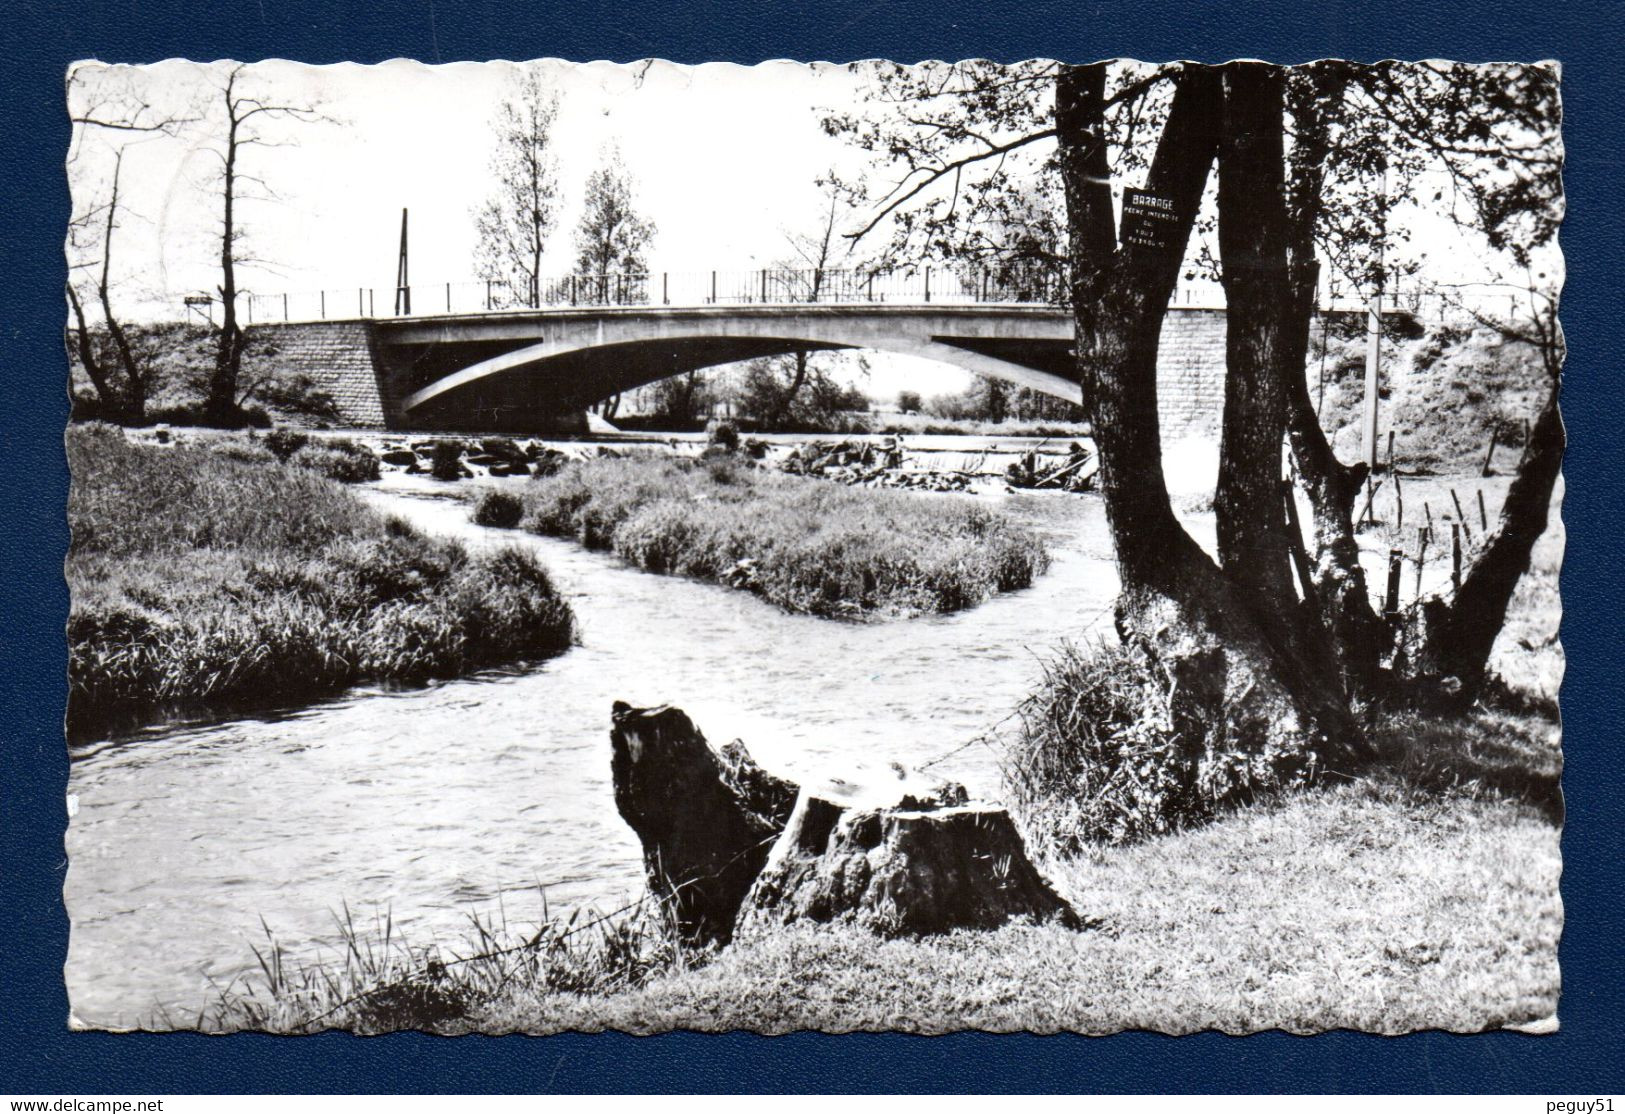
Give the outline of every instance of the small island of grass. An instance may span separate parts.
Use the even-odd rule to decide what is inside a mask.
[[[573,538],[590,549],[609,550],[645,571],[686,576],[751,591],[788,612],[860,619],[881,614],[945,613],[975,606],[997,593],[1026,587],[1048,567],[1049,556],[1039,536],[1004,515],[967,499],[935,498],[914,493],[850,488],[757,467],[731,458],[689,460],[649,455],[576,461],[525,486],[518,507],[476,506],[477,521],[514,523],[536,534]],[[492,493],[485,500],[513,498]]]

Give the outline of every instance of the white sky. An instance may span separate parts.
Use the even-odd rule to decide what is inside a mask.
[[[473,209],[488,192],[493,116],[515,70],[510,63],[458,63],[439,67],[400,59],[377,66],[258,63],[244,77],[286,102],[319,102],[337,124],[269,124],[267,133],[294,145],[245,149],[243,171],[266,178],[281,200],[247,203],[241,210],[246,252],[270,262],[239,267],[239,285],[258,294],[375,287],[380,308],[393,290],[401,208],[411,209],[411,278],[418,298],[443,283],[474,280]],[[855,108],[864,82],[859,68],[771,61],[754,67],[652,63],[638,80],[641,66],[547,60],[538,64],[560,95],[560,111],[554,134],[562,203],[543,271],[561,276],[571,270],[584,181],[614,144],[635,181],[637,207],[658,227],[647,257],[651,272],[742,270],[768,266],[791,255],[784,234],[815,229],[824,202],[814,179],[833,166],[854,172],[866,157],[820,127],[823,111]],[[69,170],[77,207],[96,203],[113,143],[126,143],[114,283],[122,311],[134,318],[178,316],[184,294],[213,290],[218,282],[217,128],[198,124],[172,139],[90,130]],[[223,69],[172,60],[148,67],[118,67],[89,77],[139,82],[159,107],[208,102]],[[879,359],[867,390],[884,399],[904,385],[930,394],[964,387],[967,375],[950,368]],[[1458,269],[1474,256],[1441,221],[1424,228],[1418,248]]]

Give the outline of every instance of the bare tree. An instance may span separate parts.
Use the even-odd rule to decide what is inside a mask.
[[[244,170],[242,160],[251,149],[284,146],[290,141],[274,139],[266,126],[273,123],[309,123],[328,120],[319,105],[284,101],[255,89],[253,77],[244,64],[231,64],[216,92],[214,121],[222,128],[216,153],[221,161],[220,283],[218,291],[223,311],[214,367],[207,386],[203,412],[209,421],[228,426],[240,422],[241,402],[238,389],[245,339],[237,314],[238,285],[237,266],[250,260],[240,253],[244,230],[238,209],[242,202],[274,196],[265,178]]]
[[[68,241],[70,275],[65,289],[74,320],[74,344],[79,359],[96,392],[103,414],[115,421],[137,423],[144,420],[150,385],[146,364],[136,356],[126,330],[113,306],[114,264],[114,236],[122,216],[120,189],[125,151],[129,143],[172,134],[190,119],[182,114],[164,112],[152,105],[129,75],[103,67],[80,66],[68,73],[67,97],[73,134],[68,160],[75,182],[76,204],[82,191],[87,203],[70,217]],[[96,195],[85,167],[87,136],[113,132],[118,141],[104,195]],[[79,282],[88,274],[99,310],[107,344],[98,344],[98,330],[90,324]]]
[[[612,151],[586,181],[585,209],[576,234],[578,274],[587,279],[587,297],[600,303],[643,300],[642,280],[648,270],[645,253],[656,231],[655,225],[637,214],[633,194],[633,181],[618,153]]]
[[[484,280],[505,284],[510,299],[517,298],[534,307],[539,302],[542,258],[556,219],[558,196],[557,165],[552,148],[552,132],[558,113],[558,97],[545,88],[538,73],[529,70],[516,80],[513,88],[499,106],[493,126],[497,138],[490,165],[494,191],[475,212],[478,275]]]
[[[824,297],[831,281],[830,268],[837,260],[837,253],[846,254],[849,249],[840,236],[838,224],[843,207],[839,189],[826,179],[824,211],[811,231],[784,232],[784,239],[792,254],[776,266],[784,296],[790,301],[817,303]],[[811,370],[814,354],[807,350],[798,350],[785,356],[769,358],[753,366],[749,379],[756,387],[752,397],[768,401],[768,412],[760,415],[770,426],[781,427],[790,421]]]

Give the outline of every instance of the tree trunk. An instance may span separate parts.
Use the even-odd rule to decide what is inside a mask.
[[[1226,66],[1218,183],[1219,241],[1226,302],[1226,383],[1215,507],[1219,561],[1229,578],[1250,590],[1278,622],[1294,622],[1297,601],[1287,547],[1281,489],[1286,400],[1284,351],[1294,307],[1280,296],[1289,279],[1283,157],[1283,81],[1280,69],[1255,62]]]
[[[209,421],[222,425],[235,425],[239,417],[236,395],[243,345],[243,334],[237,320],[234,247],[235,231],[235,162],[238,152],[238,121],[233,100],[233,81],[228,83],[226,91],[228,130],[223,185],[223,219],[221,249],[222,282],[220,288],[222,303],[222,323],[217,345],[215,365],[209,383],[205,404],[205,414]]]
[[[1291,269],[1280,299],[1289,309],[1279,354],[1287,395],[1287,426],[1298,478],[1310,502],[1311,546],[1314,555],[1313,606],[1329,639],[1337,672],[1348,696],[1368,694],[1377,683],[1381,656],[1390,639],[1371,604],[1352,519],[1353,505],[1367,474],[1365,463],[1345,467],[1336,457],[1322,429],[1308,390],[1307,371],[1310,326],[1315,306],[1318,275],[1314,235],[1320,214],[1332,116],[1338,116],[1350,72],[1346,63],[1326,61],[1293,73],[1286,94],[1295,139],[1290,157],[1288,257]]]
[[[1445,694],[1465,704],[1476,698],[1484,683],[1488,659],[1519,579],[1528,571],[1533,547],[1547,527],[1552,496],[1561,468],[1566,439],[1559,407],[1559,385],[1555,382],[1537,419],[1502,508],[1498,524],[1452,602],[1430,597],[1419,610],[1419,630],[1412,633],[1420,645],[1411,673],[1426,682],[1443,682]]]
[[[110,294],[110,280],[113,233],[115,229],[123,154],[121,150],[115,161],[107,219],[102,248],[102,264],[97,293],[126,385],[123,394],[123,419],[133,424],[140,424],[145,419],[146,391],[145,376],[137,364],[125,331],[113,311]]]
[[[95,349],[81,301],[73,286],[68,283],[66,290],[76,322],[76,345],[81,363],[91,381],[107,417],[113,421],[124,422],[126,411],[124,400],[105,374]]]
[[[1056,112],[1068,207],[1080,375],[1101,463],[1099,476],[1123,587],[1116,618],[1120,637],[1155,662],[1181,715],[1210,726],[1208,769],[1215,797],[1240,798],[1261,782],[1299,780],[1327,764],[1343,765],[1361,745],[1340,693],[1293,662],[1271,634],[1287,624],[1270,619],[1255,590],[1221,572],[1180,525],[1170,506],[1162,467],[1156,379],[1157,349],[1161,325],[1225,120],[1220,72],[1189,65],[1178,76],[1166,123],[1147,177],[1146,190],[1170,200],[1179,223],[1164,247],[1116,243],[1105,140],[1105,68],[1097,65],[1066,70],[1058,82]],[[1279,424],[1268,466],[1278,485]],[[1278,525],[1281,509],[1277,486],[1266,516]],[[1242,411],[1259,404],[1257,391],[1241,393]],[[1262,535],[1269,527],[1252,524],[1247,530]],[[1285,577],[1284,547],[1277,556]]]
[[[805,351],[797,351],[794,355],[795,369],[790,386],[782,396],[772,418],[773,425],[783,427],[789,420],[795,399],[804,385],[808,373],[809,353]]]

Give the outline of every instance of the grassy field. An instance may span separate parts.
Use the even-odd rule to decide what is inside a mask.
[[[415,682],[562,652],[573,638],[573,616],[534,557],[515,549],[472,557],[457,544],[426,538],[404,523],[382,517],[324,475],[344,453],[334,449],[285,465],[261,457],[264,450],[135,445],[116,428],[91,426],[69,430],[71,546],[65,569],[71,593],[69,731],[78,737],[178,714],[296,703],[363,681]]]
[[[644,455],[573,463],[554,475],[532,481],[523,488],[522,528],[546,535],[575,538],[591,549],[607,549],[644,570],[694,577],[750,591],[788,611],[838,617],[953,611],[976,605],[996,593],[1025,587],[1048,567],[1048,555],[1039,537],[1000,514],[968,500],[937,500],[911,493],[852,489],[725,460],[694,461]]]

